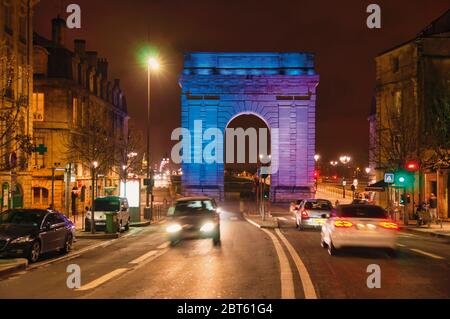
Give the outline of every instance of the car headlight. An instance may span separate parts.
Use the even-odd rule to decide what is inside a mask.
[[[183,228],[180,225],[176,224],[171,224],[173,225],[169,225],[166,230],[169,233],[174,233],[178,232]]]
[[[213,229],[214,231],[215,225],[212,223],[209,222],[205,224],[200,228],[200,231],[205,232],[211,232]]]
[[[29,236],[22,236],[24,237],[20,237],[15,239],[11,241],[11,244],[18,244],[25,243],[31,241],[31,237]]]

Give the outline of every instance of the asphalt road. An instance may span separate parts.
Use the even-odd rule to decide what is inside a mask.
[[[319,231],[299,231],[295,229],[293,220],[287,215],[279,215],[281,228],[277,230],[262,230],[246,221],[234,208],[225,207],[228,211],[222,214],[222,246],[214,247],[211,240],[191,240],[182,242],[173,247],[169,246],[164,233],[165,224],[131,230],[125,237],[115,240],[84,244],[81,240],[71,256],[56,260],[48,258],[37,264],[31,269],[8,278],[0,279],[0,298],[204,298],[392,298],[450,298],[450,245],[445,240],[405,233],[401,233],[398,240],[400,252],[398,258],[391,258],[383,252],[349,251],[340,256],[332,257],[319,244]],[[368,276],[367,267],[372,264],[380,265],[381,272],[381,288],[368,289],[366,282]],[[74,264],[79,266],[81,271],[81,287],[77,289],[68,289],[66,282],[69,275],[67,267]]]

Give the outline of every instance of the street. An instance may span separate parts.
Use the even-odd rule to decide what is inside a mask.
[[[166,240],[164,223],[143,228],[135,228],[119,239],[100,242],[93,241],[80,250],[83,240],[79,240],[71,254],[60,259],[45,258],[25,271],[0,280],[0,298],[103,298],[107,299],[140,298],[230,298],[234,299],[245,298],[263,299],[296,298],[448,298],[450,294],[450,278],[444,274],[450,271],[448,240],[401,232],[398,239],[399,255],[394,259],[383,252],[373,251],[347,251],[336,257],[331,257],[320,245],[320,232],[312,230],[298,231],[295,227],[293,219],[287,213],[276,215],[280,224],[279,229],[261,229],[250,223],[239,213],[236,205],[226,205],[221,217],[222,245],[214,247],[211,240],[190,240],[181,242],[172,247]],[[375,263],[381,267],[381,288],[369,289],[366,283],[368,275],[367,266]],[[66,283],[68,276],[67,267],[72,264],[79,265],[81,270],[81,288],[69,289]]]

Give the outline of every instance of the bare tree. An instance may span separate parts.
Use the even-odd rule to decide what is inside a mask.
[[[428,105],[426,120],[426,129],[425,134],[427,143],[427,147],[431,152],[427,159],[427,166],[437,169],[446,167],[450,167],[450,80],[439,80],[430,85],[429,91],[430,101]]]
[[[143,151],[140,142],[142,138],[140,131],[130,128],[127,133],[127,135],[120,138],[116,146],[116,164],[113,169],[120,177],[122,181],[126,182],[129,173],[140,174],[142,169],[141,159],[139,155]]]
[[[113,168],[116,162],[115,149],[115,139],[113,131],[108,129],[110,126],[104,113],[98,108],[90,107],[90,114],[89,125],[81,129],[73,129],[65,139],[66,158],[68,162],[80,162],[85,166],[90,168],[91,172],[91,180],[92,184],[91,191],[91,232],[95,233],[95,216],[95,184],[98,174],[105,174]]]
[[[26,157],[33,152],[33,146],[31,136],[25,133],[25,123],[26,109],[29,105],[29,101],[28,92],[19,95],[16,90],[20,86],[24,87],[23,83],[26,82],[32,70],[27,66],[19,66],[15,56],[9,55],[5,45],[0,45],[0,139],[0,148],[1,152],[5,157],[0,160],[0,170],[9,170],[12,168],[7,157],[14,153],[22,153],[20,165],[23,169],[26,165]]]
[[[379,166],[385,167],[386,169],[395,170],[402,168],[407,161],[413,159],[419,159],[419,148],[418,129],[415,117],[414,112],[407,112],[401,109],[400,105],[388,105],[379,116],[383,118],[379,122],[378,133],[378,138],[377,157],[379,160]]]

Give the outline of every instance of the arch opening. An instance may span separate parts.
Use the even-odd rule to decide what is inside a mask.
[[[224,186],[225,198],[233,199],[242,198],[253,198],[255,195],[255,178],[257,178],[258,168],[270,165],[271,141],[270,128],[265,120],[257,114],[251,113],[240,113],[232,117],[225,127],[224,142]]]

